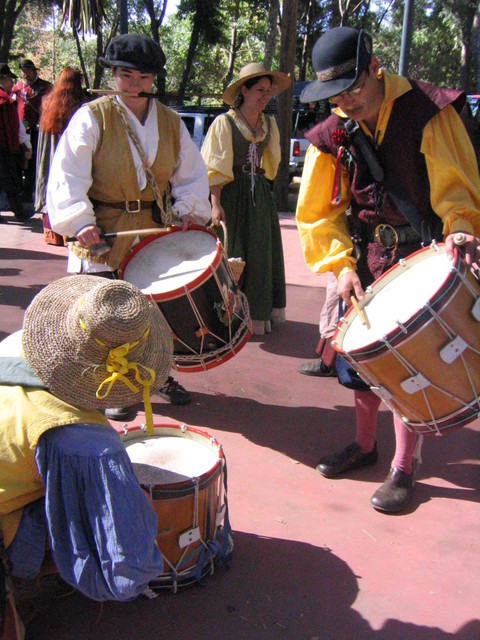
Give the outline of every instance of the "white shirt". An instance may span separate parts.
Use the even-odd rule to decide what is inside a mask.
[[[99,141],[99,126],[90,108],[85,104],[75,113],[57,145],[49,175],[47,187],[47,209],[51,226],[57,233],[70,237],[75,236],[82,228],[96,223],[92,204],[87,195],[92,183],[92,158]],[[173,204],[172,212],[180,221],[190,213],[201,223],[205,224],[211,217],[208,180],[205,164],[184,123],[180,121],[180,154],[170,179]],[[143,125],[121,100],[117,97],[126,111],[129,122],[137,135],[151,165],[154,161],[161,140],[159,136],[156,108],[152,108],[155,103],[151,103],[146,119]],[[70,251],[67,272],[85,272],[104,271],[109,269],[107,265],[82,261]],[[127,134],[140,188],[144,189],[147,184],[146,176],[140,158],[133,142]]]
[[[19,117],[19,140],[20,144],[25,144],[26,148],[29,150],[33,149],[32,148],[30,138],[30,136],[26,131],[25,127],[23,123]]]

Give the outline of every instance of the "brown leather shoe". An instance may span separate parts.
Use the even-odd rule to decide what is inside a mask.
[[[354,442],[342,451],[325,457],[320,460],[316,468],[322,475],[328,478],[332,478],[349,471],[376,463],[378,459],[378,455],[376,441],[373,450],[363,454],[358,444]]]
[[[402,510],[408,503],[412,496],[415,482],[413,473],[408,474],[396,467],[392,467],[384,482],[371,498],[371,504],[376,509],[385,512],[397,512]]]
[[[329,367],[323,362],[321,358],[317,358],[316,360],[310,361],[302,364],[298,366],[298,371],[305,375],[321,377],[333,377],[337,375],[335,367]]]

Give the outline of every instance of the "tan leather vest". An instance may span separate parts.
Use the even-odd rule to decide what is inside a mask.
[[[92,185],[88,193],[89,198],[103,202],[113,202],[139,200],[151,201],[155,199],[152,189],[147,185],[144,190],[140,190],[129,142],[121,118],[111,103],[111,98],[105,96],[88,104],[99,125],[100,139],[92,159]],[[159,138],[157,153],[154,162],[151,167],[160,191],[164,194],[180,152],[180,119],[177,113],[169,109],[159,102],[155,100]],[[148,209],[133,213],[100,205],[96,205],[95,210],[96,223],[106,233],[115,231],[134,230],[161,226],[153,221],[152,212]],[[69,243],[69,249],[81,259],[104,264],[116,269],[121,265],[134,240],[133,237],[118,237],[113,240],[111,250],[101,256],[93,256],[78,243]]]

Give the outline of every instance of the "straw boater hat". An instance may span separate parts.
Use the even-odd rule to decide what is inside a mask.
[[[22,332],[23,351],[30,367],[51,393],[67,403],[87,409],[104,409],[108,407],[129,407],[142,401],[150,403],[149,396],[165,382],[171,368],[173,347],[171,331],[156,304],[152,304],[138,288],[126,281],[112,280],[90,275],[75,275],[58,280],[44,288],[33,300],[25,313]]]
[[[326,99],[339,94],[353,86],[357,81],[362,73],[370,64],[372,53],[372,38],[362,30],[358,30],[351,27],[336,27],[323,34],[315,43],[312,53],[312,63],[318,79],[310,83],[304,88],[300,97],[301,102],[306,103]]]
[[[223,95],[223,101],[227,104],[233,106],[237,94],[243,84],[250,79],[261,76],[269,76],[272,81],[272,87],[274,95],[281,93],[291,85],[291,80],[289,76],[283,72],[267,70],[262,64],[256,63],[249,63],[240,70],[239,79],[227,87]]]

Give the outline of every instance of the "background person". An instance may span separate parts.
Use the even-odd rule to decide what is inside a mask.
[[[35,201],[35,211],[43,213],[44,239],[49,244],[64,245],[63,237],[53,231],[50,224],[46,204],[46,190],[48,177],[55,150],[59,139],[75,111],[82,105],[90,99],[82,86],[83,77],[81,72],[71,67],[66,67],[60,74],[52,90],[44,99],[42,103],[42,111],[39,122],[39,133],[37,149]]]
[[[77,242],[69,244],[68,273],[99,273],[113,278],[135,240],[135,236],[115,237],[109,250],[101,255],[92,254],[91,246],[101,244],[101,232],[131,231],[164,226],[170,222],[160,211],[161,199],[170,187],[173,201],[171,209],[165,207],[163,213],[185,227],[191,222],[206,223],[211,216],[206,168],[200,155],[179,115],[151,97],[137,97],[140,92],[151,93],[155,76],[164,74],[165,58],[158,44],[152,39],[140,34],[125,34],[112,39],[107,48],[106,56],[99,61],[111,69],[116,89],[133,95],[104,96],[79,108],[70,121],[57,146],[50,171],[47,189],[47,208],[53,230],[62,235],[77,238]],[[158,394],[175,404],[190,403],[190,394],[170,376]],[[109,412],[111,419],[127,419],[128,411]],[[143,163],[134,138],[146,159]],[[147,177],[145,163],[155,183]],[[159,199],[155,194],[154,189],[158,189]]]
[[[336,352],[331,343],[338,321],[339,300],[337,290],[337,279],[331,271],[327,280],[325,301],[320,313],[319,328],[320,338],[316,348],[316,352],[318,356],[316,359],[302,364],[298,366],[298,371],[305,375],[320,377],[331,377],[336,376],[335,361],[336,363]]]
[[[163,570],[163,559],[156,542],[157,518],[153,508],[139,484],[122,440],[101,412],[111,402],[127,406],[144,400],[147,423],[153,426],[150,397],[163,383],[170,370],[173,348],[170,329],[157,306],[132,284],[89,275],[82,278],[71,276],[55,281],[38,293],[25,312],[22,330],[0,342],[0,487],[0,523],[10,576],[32,581],[39,573],[44,560],[47,540],[56,567],[62,579],[86,596],[95,600],[127,600],[137,597]],[[5,593],[3,580],[0,595]],[[0,577],[6,577],[0,566]]]
[[[29,160],[32,156],[32,149],[29,136],[26,132],[24,125],[19,119],[15,102],[12,96],[12,90],[16,77],[11,71],[7,63],[0,63],[0,188],[5,194],[16,219],[22,221],[30,218],[33,213],[25,213],[20,194],[22,186],[19,173],[22,156]],[[0,223],[5,221],[0,215]],[[22,155],[22,144],[25,150]]]
[[[453,256],[455,233],[464,232],[467,264],[471,264],[480,242],[480,181],[474,151],[458,114],[466,99],[460,91],[445,89],[386,73],[372,54],[372,41],[367,33],[348,27],[338,27],[328,31],[316,42],[312,54],[312,62],[318,78],[304,89],[301,99],[306,102],[328,98],[335,106],[333,115],[306,134],[312,146],[307,151],[297,207],[297,220],[305,258],[308,265],[317,272],[332,271],[338,279],[338,295],[349,306],[351,294],[362,301],[365,288],[400,259],[420,248],[423,239],[411,226],[404,211],[399,209],[386,192],[386,187],[372,178],[370,168],[357,147],[346,139],[344,123],[348,117],[356,121],[371,141],[386,174],[392,177],[415,205],[424,228],[428,228],[434,238],[445,238],[448,256]],[[321,458],[316,469],[326,477],[336,477],[351,470],[377,462],[376,425],[380,400],[357,375],[340,375],[339,365],[345,360],[337,356],[337,371],[343,383],[355,389],[356,427],[355,441],[341,452]],[[416,437],[395,414],[396,451],[388,476],[370,500],[376,509],[386,512],[401,511],[411,499],[415,480],[413,462]],[[375,235],[375,229],[382,223],[395,228],[399,241],[391,245]],[[360,257],[356,256],[345,213],[350,205],[361,249]],[[348,158],[338,147],[348,146]]]
[[[39,77],[38,70],[32,60],[28,59],[22,59],[19,64],[22,79],[14,85],[13,92],[16,97],[18,112],[21,121],[23,122],[30,137],[33,153],[32,157],[30,158],[22,176],[23,187],[21,196],[24,202],[32,203],[35,191],[36,167],[36,160],[38,136],[38,127],[42,106],[42,101],[51,89],[51,83]]]
[[[272,195],[270,183],[276,176],[281,157],[278,127],[274,118],[265,115],[263,111],[272,97],[287,88],[292,83],[285,73],[267,71],[261,64],[251,63],[241,69],[238,80],[230,85],[223,94],[223,101],[232,107],[228,112],[217,117],[209,128],[201,152],[208,170],[212,207],[212,223],[217,226],[225,221],[228,234],[228,255],[240,258],[247,263],[238,284],[247,297],[253,325],[253,333],[261,335],[271,330],[271,322],[285,321],[286,293],[283,250],[278,215]]]

